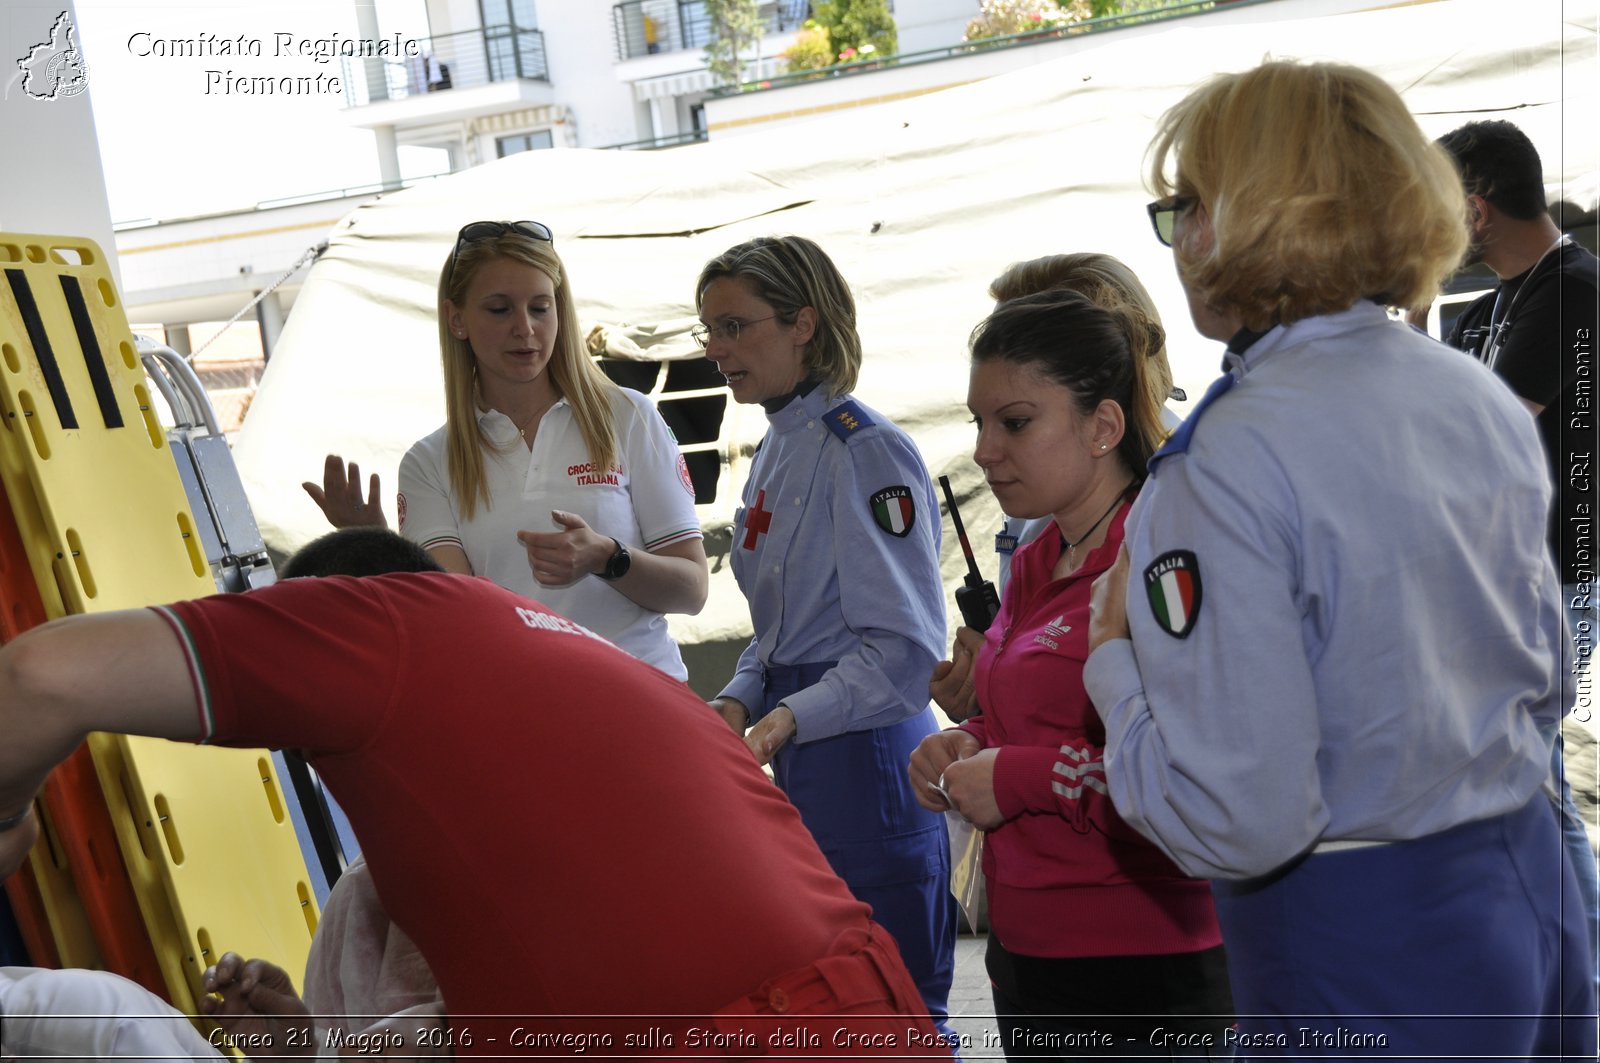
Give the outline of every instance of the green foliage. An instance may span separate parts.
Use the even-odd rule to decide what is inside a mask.
[[[1118,25],[1161,18],[1171,9],[1181,7],[1189,11],[1211,8],[1213,3],[1198,3],[1194,0],[980,0],[980,15],[968,23],[964,40],[974,41],[1034,32],[1061,30],[1083,21],[1121,16]]]
[[[965,39],[971,41],[1038,31],[1049,31],[1091,18],[1120,12],[1123,0],[981,0],[979,16],[969,22],[965,32]]]
[[[789,72],[822,69],[833,65],[838,61],[827,29],[821,26],[813,19],[807,19],[798,33],[794,44],[782,54]]]
[[[824,0],[814,7],[815,23],[825,30],[839,62],[847,62],[868,57],[889,57],[897,52],[897,26],[885,0]]]
[[[744,81],[745,54],[754,49],[763,34],[764,24],[759,9],[759,0],[704,0],[704,8],[711,23],[711,42],[706,46],[707,67],[723,85],[734,86]]]

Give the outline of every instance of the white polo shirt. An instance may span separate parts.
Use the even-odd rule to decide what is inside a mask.
[[[190,1019],[138,984],[109,972],[76,969],[52,970],[23,967],[0,967],[0,1058],[48,1057],[85,1060],[136,1058],[151,1060],[213,1060],[224,1063],[225,1057],[196,1030]]]
[[[650,401],[635,390],[618,388],[612,394],[619,457],[612,470],[593,470],[579,426],[565,398],[557,402],[541,419],[530,454],[522,445],[517,427],[499,411],[480,411],[479,424],[492,446],[482,449],[490,501],[469,521],[460,520],[458,498],[448,476],[446,429],[442,427],[412,446],[398,469],[400,532],[424,548],[454,543],[464,551],[474,573],[541,603],[600,634],[628,652],[682,681],[688,674],[662,614],[642,608],[605,581],[590,575],[564,587],[544,587],[534,579],[525,548],[516,536],[518,531],[556,531],[551,510],[575,512],[600,534],[617,539],[631,551],[652,550],[701,536],[690,477],[672,434]]]

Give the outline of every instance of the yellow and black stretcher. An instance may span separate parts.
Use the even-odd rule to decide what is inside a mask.
[[[0,473],[14,538],[0,568],[7,639],[42,619],[135,607],[207,595],[217,588],[103,252],[91,240],[0,232]],[[144,982],[159,977],[161,992],[178,1008],[193,1015],[203,969],[227,950],[269,958],[291,971],[303,970],[317,916],[315,898],[272,759],[267,752],[197,747],[96,733],[76,766],[57,771],[43,796],[42,839],[29,860],[33,876],[9,892],[29,942],[48,934],[61,965],[105,968]]]

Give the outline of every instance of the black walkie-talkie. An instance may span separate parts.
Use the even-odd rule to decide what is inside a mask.
[[[966,626],[980,632],[986,631],[1001,607],[995,584],[982,578],[958,511],[948,477],[940,475],[939,482],[968,567],[963,586],[955,590],[955,599]]]

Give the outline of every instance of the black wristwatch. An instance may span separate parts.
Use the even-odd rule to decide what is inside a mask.
[[[617,550],[608,558],[604,568],[596,575],[603,580],[612,581],[619,579],[629,572],[631,565],[631,556],[627,548],[614,538],[612,538]]]

